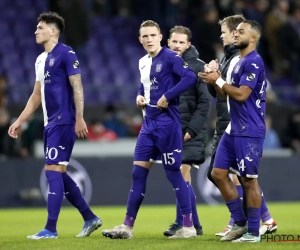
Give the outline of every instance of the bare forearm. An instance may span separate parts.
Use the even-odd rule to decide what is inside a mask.
[[[224,84],[224,85],[221,90],[222,91],[226,94],[230,96],[232,98],[238,101],[244,101],[243,98],[243,93],[240,88],[235,88],[237,87],[232,86],[229,84]],[[218,88],[220,89],[219,86]]]
[[[29,99],[26,105],[26,106],[23,111],[20,115],[18,119],[21,123],[22,123],[27,120],[30,115],[32,115],[39,106],[41,102],[41,97],[40,95],[32,94]]]
[[[74,95],[74,102],[76,110],[76,118],[82,118],[83,116],[84,104],[84,100],[83,89],[81,81],[81,76],[80,74],[76,74],[69,77],[70,81],[71,86],[72,84]]]
[[[84,104],[84,100],[82,84],[79,88],[79,86],[75,88],[74,89],[74,101],[76,109],[76,117],[78,117],[82,118],[83,116]]]
[[[221,95],[222,96],[226,97],[228,95],[217,85],[215,84],[213,85],[217,93]]]

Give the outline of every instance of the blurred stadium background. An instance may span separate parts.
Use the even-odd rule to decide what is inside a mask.
[[[66,19],[66,30],[62,37],[61,41],[73,47],[80,59],[85,95],[85,116],[89,129],[89,137],[84,141],[77,140],[69,170],[72,175],[79,183],[86,199],[93,205],[125,205],[131,181],[132,156],[136,138],[142,123],[141,111],[135,107],[135,98],[139,83],[138,61],[145,53],[137,38],[140,24],[143,20],[152,19],[158,22],[161,26],[164,37],[162,44],[166,45],[169,29],[176,25],[184,25],[190,27],[193,32],[192,42],[200,52],[200,58],[207,62],[222,55],[222,48],[218,20],[228,15],[242,13],[247,18],[259,21],[265,30],[258,49],[265,61],[269,83],[267,106],[267,132],[264,155],[261,168],[260,182],[268,201],[300,201],[298,184],[300,151],[300,0],[294,0],[243,0],[151,0],[0,0],[0,7],[0,190],[0,207],[29,207],[46,206],[44,197],[47,192],[47,184],[43,176],[42,115],[41,108],[24,124],[21,135],[18,140],[11,140],[7,134],[8,128],[24,107],[31,93],[35,79],[34,65],[36,57],[43,51],[43,47],[35,43],[36,20],[40,13],[46,11],[56,11]],[[207,149],[207,161],[201,166],[199,171],[193,170],[193,183],[197,192],[198,203],[218,204],[222,202],[220,194],[205,178],[209,157],[209,150],[215,122],[214,99],[208,120]],[[156,165],[150,175],[145,204],[174,204],[174,197],[171,187],[165,178],[162,167]]]

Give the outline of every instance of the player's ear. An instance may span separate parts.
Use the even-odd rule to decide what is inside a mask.
[[[54,29],[53,27],[52,27],[50,27],[50,33],[51,37],[54,36],[54,32],[55,34]]]
[[[142,41],[140,36],[139,35],[138,39],[141,44],[142,44]]]
[[[58,37],[58,31],[52,24],[50,27],[49,25],[50,31],[50,36],[53,37]]]
[[[163,35],[161,34],[159,34],[159,36],[160,42],[162,39]]]
[[[50,32],[50,36],[52,37],[55,36],[55,30],[54,25],[50,23],[51,24],[46,24],[45,28],[48,28]]]
[[[54,29],[53,32],[54,36],[56,36],[58,38],[60,34],[60,31],[58,29]]]
[[[167,40],[168,47],[170,47],[170,39]]]
[[[250,39],[251,44],[252,43],[255,43],[257,41],[257,37],[254,35],[252,35]]]
[[[188,42],[187,45],[187,49],[190,48],[191,44],[191,42]]]

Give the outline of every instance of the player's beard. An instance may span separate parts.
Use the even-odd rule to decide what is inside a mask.
[[[249,43],[250,42],[243,41],[242,43],[241,41],[239,45],[235,44],[235,47],[241,50],[242,50],[248,47]]]

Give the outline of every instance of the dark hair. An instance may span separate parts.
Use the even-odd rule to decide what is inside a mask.
[[[41,14],[40,15],[37,20],[38,24],[40,22],[45,22],[47,24],[55,24],[55,25],[60,32],[61,34],[64,30],[65,28],[65,20],[61,16],[54,12],[45,12]]]
[[[252,30],[253,28],[259,35],[260,38],[262,34],[262,29],[261,25],[257,22],[252,20],[246,20],[242,22],[248,24],[251,26]]]
[[[186,27],[182,26],[176,26],[172,28],[169,33],[169,37],[171,37],[173,33],[183,34],[187,35],[187,39],[189,43],[192,37],[192,33],[190,29]]]
[[[237,15],[234,15],[226,17],[218,22],[220,23],[218,24],[222,25],[226,24],[230,32],[234,31],[235,29],[236,31],[237,26],[241,23],[246,20],[243,15],[239,15],[241,14]]]
[[[160,31],[160,26],[155,22],[151,20],[147,20],[145,21],[140,25],[140,29],[144,27],[156,27],[159,31],[160,33],[161,29]]]

